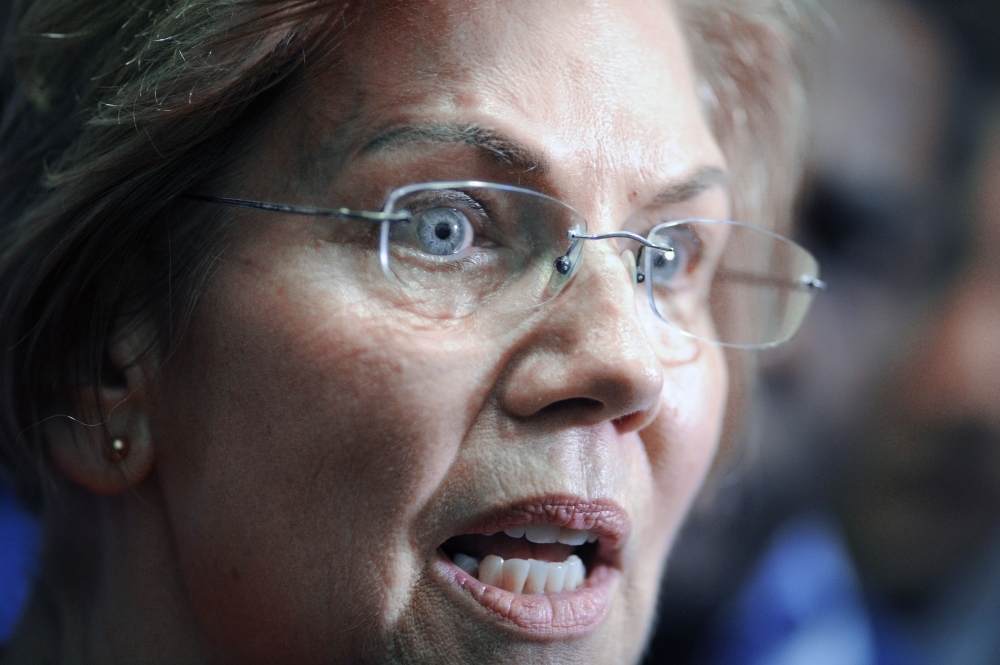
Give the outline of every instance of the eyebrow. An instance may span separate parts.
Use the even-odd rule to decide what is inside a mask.
[[[653,199],[653,204],[662,205],[681,203],[692,200],[715,185],[719,185],[728,190],[729,186],[729,178],[726,172],[716,166],[704,166],[696,170],[693,174],[678,182],[671,184],[657,194]]]
[[[544,157],[522,144],[505,137],[494,131],[474,124],[443,124],[439,125],[409,126],[395,127],[377,136],[362,149],[362,154],[369,154],[413,143],[437,143],[467,145],[479,149],[501,165],[543,175],[548,171],[548,163]]]
[[[362,149],[361,154],[368,154],[416,143],[435,143],[469,145],[483,151],[501,165],[516,168],[523,171],[544,175],[548,172],[548,163],[545,157],[525,146],[492,130],[473,124],[440,124],[434,125],[398,126],[379,134]],[[682,203],[693,199],[714,185],[720,185],[728,190],[729,180],[727,172],[715,166],[703,166],[682,180],[669,185],[653,198],[653,203],[660,205]]]

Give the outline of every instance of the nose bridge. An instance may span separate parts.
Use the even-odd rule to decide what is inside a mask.
[[[582,321],[584,334],[597,335],[612,333],[618,340],[620,348],[633,347],[652,364],[658,356],[642,325],[636,305],[636,285],[632,278],[634,274],[624,263],[615,233],[620,233],[610,206],[600,204],[593,229],[588,228],[589,237],[582,240],[584,247],[575,277],[570,286],[570,293],[562,295],[566,300],[567,314]],[[588,322],[595,323],[602,314],[612,325],[606,329],[601,326],[586,326]],[[660,363],[655,361],[656,373],[663,372]]]
[[[572,327],[570,357],[583,377],[592,372],[596,381],[603,373],[626,394],[634,393],[636,402],[658,398],[663,385],[663,367],[639,317],[634,284],[613,239],[587,240],[582,263],[574,282],[564,296],[560,314],[566,325]]]
[[[629,303],[628,310],[634,310],[634,293],[635,285],[631,280],[631,275],[622,262],[615,236],[583,239],[585,244],[582,260],[578,270],[577,280],[588,284],[587,291],[598,290],[604,293],[593,292],[593,297],[598,298],[609,297],[612,302]],[[636,318],[633,312],[632,318]]]
[[[641,236],[623,230],[621,226],[627,215],[619,215],[615,205],[608,199],[608,195],[600,187],[590,194],[591,201],[585,208],[576,209],[586,222],[586,228],[579,232],[574,232],[577,238],[576,242],[582,244],[583,252],[575,267],[574,280],[578,277],[578,273],[590,264],[590,270],[594,270],[597,263],[612,257],[617,261],[620,253],[617,249],[616,238],[626,236],[640,242],[644,240]],[[614,262],[609,260],[605,268],[611,267]],[[613,270],[604,276],[611,279]]]

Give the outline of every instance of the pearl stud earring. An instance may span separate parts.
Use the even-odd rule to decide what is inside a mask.
[[[127,439],[120,437],[115,437],[110,444],[108,455],[111,460],[116,461],[121,461],[128,455],[130,447]]]

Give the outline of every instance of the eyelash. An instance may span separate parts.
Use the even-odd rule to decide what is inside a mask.
[[[442,190],[438,196],[414,202],[418,206],[425,208],[431,208],[437,206],[449,206],[464,212],[469,220],[474,236],[473,246],[490,246],[482,244],[482,240],[489,238],[486,229],[489,225],[492,218],[484,204],[480,201],[469,196],[463,192]],[[414,204],[403,207],[412,210]]]

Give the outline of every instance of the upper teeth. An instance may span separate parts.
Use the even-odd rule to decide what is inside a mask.
[[[503,530],[505,534],[513,538],[526,538],[529,542],[541,544],[560,543],[573,546],[577,546],[597,540],[597,535],[587,530],[577,530],[550,524],[531,524],[507,528]]]

